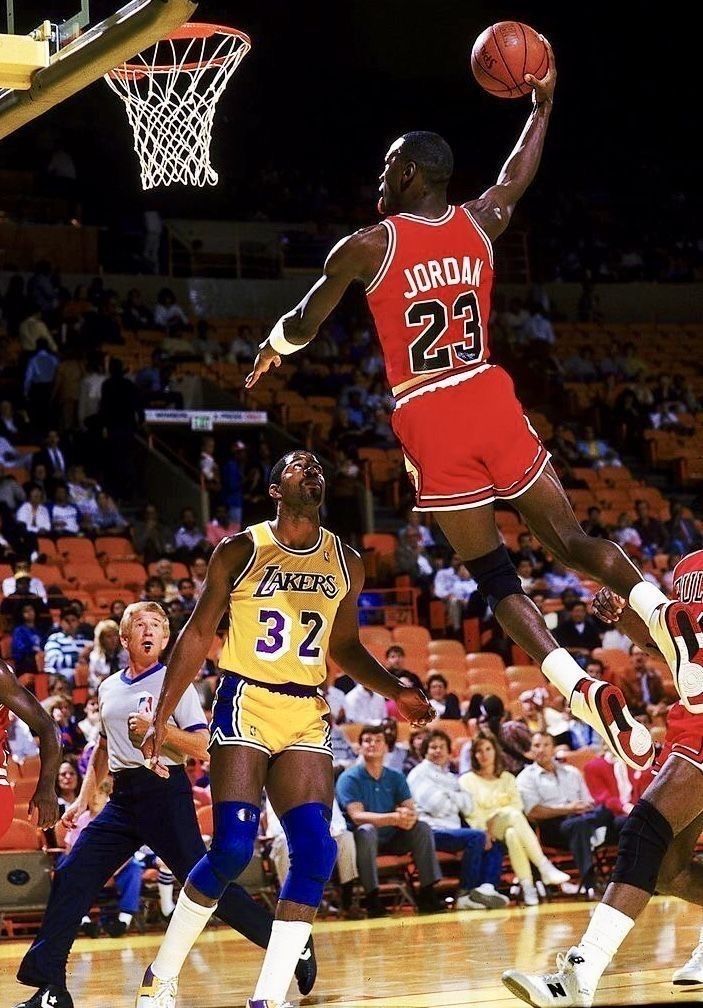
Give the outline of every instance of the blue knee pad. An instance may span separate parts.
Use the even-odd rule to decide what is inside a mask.
[[[321,803],[308,803],[291,809],[280,818],[287,840],[290,858],[290,869],[279,898],[317,908],[321,901],[324,887],[331,875],[337,856],[337,846],[330,834],[331,808]]]
[[[260,809],[250,803],[236,802],[218,802],[213,807],[213,839],[210,849],[189,873],[188,880],[199,892],[211,899],[219,901],[228,885],[235,880],[248,864],[252,857],[260,819]]]

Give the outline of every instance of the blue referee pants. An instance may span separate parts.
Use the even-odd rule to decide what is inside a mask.
[[[40,987],[50,984],[65,988],[67,960],[82,919],[109,878],[145,843],[168,865],[179,882],[184,883],[190,871],[206,852],[197,823],[190,784],[183,767],[170,767],[170,778],[164,779],[143,767],[115,773],[113,795],[102,812],[84,828],[72,850],[57,869],[40,931],[20,964],[16,979],[29,986]],[[237,884],[230,884],[218,905],[215,915],[263,949],[267,946],[274,917]]]

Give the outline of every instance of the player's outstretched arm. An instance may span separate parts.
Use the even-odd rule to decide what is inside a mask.
[[[173,713],[185,691],[203,664],[211,645],[218,625],[228,601],[233,582],[241,573],[253,552],[253,543],[248,533],[243,533],[223,540],[215,549],[210,559],[202,592],[188,621],[179,635],[169,660],[153,722],[153,733],[148,731],[141,748],[153,769],[157,769],[159,753],[166,739],[167,721]]]
[[[533,87],[532,108],[526,124],[515,146],[501,170],[496,184],[490,188],[478,199],[464,204],[493,241],[507,228],[516,204],[534,179],[541,160],[548,123],[552,108],[556,76],[555,58],[550,43],[542,36],[548,51],[549,63],[546,76],[539,80],[531,75],[525,75],[525,81]]]
[[[62,756],[62,749],[59,732],[53,720],[38,702],[19,682],[10,668],[4,661],[0,661],[0,701],[20,719],[25,722],[39,739],[40,757],[40,772],[36,790],[29,803],[28,810],[29,816],[36,808],[38,815],[38,825],[41,829],[53,826],[59,818],[59,810],[55,788],[55,783]]]
[[[322,275],[296,307],[276,322],[269,336],[261,345],[252,370],[245,380],[245,387],[250,389],[271,366],[280,366],[281,356],[287,356],[307,345],[315,336],[320,326],[339,302],[350,283],[357,280],[369,283],[380,267],[386,252],[387,236],[385,228],[377,225],[343,238],[330,252],[324,265]]]
[[[425,724],[435,719],[436,715],[423,692],[416,688],[405,687],[375,659],[359,640],[358,598],[364,584],[364,569],[360,556],[345,545],[345,555],[351,578],[351,587],[338,609],[330,637],[330,656],[350,676],[369,689],[389,699],[394,699],[403,716],[412,723]]]

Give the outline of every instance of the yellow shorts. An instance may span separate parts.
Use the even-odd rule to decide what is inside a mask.
[[[223,674],[217,689],[213,706],[210,745],[243,745],[258,749],[271,756],[290,749],[327,753],[331,758],[331,712],[327,703],[317,690],[292,683],[263,685],[230,672]]]

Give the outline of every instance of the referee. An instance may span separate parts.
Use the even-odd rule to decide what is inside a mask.
[[[189,686],[168,722],[163,762],[169,767],[169,777],[159,777],[145,766],[139,745],[151,720],[152,708],[160,694],[166,668],[158,660],[169,638],[168,619],[158,602],[139,602],[126,607],[120,626],[120,637],[129,657],[129,666],[102,681],[98,695],[103,732],[91,756],[80,794],[64,815],[63,823],[71,827],[109,772],[113,774],[113,793],[103,811],[84,828],[76,844],[56,872],[41,929],[21,963],[16,977],[21,983],[40,989],[15,1008],[74,1008],[66,985],[67,960],[82,919],[109,878],[145,843],[153,850],[182,883],[206,851],[197,823],[190,784],[183,765],[186,757],[206,758],[207,724],[193,684]],[[229,886],[219,904],[216,915],[262,948],[267,946],[274,917],[235,884]],[[311,947],[300,960],[296,972],[301,993],[308,993],[314,983],[316,967]]]

